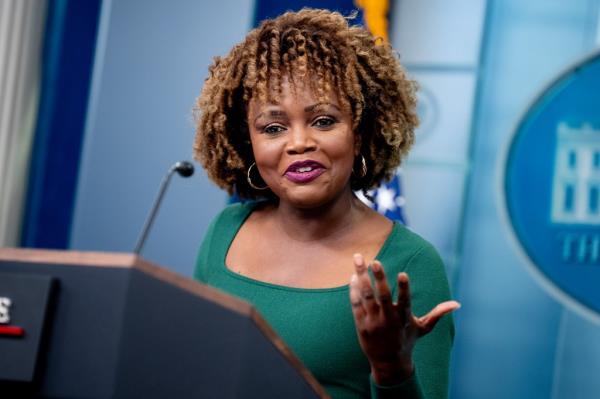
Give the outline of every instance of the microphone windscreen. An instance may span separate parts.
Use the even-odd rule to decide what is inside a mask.
[[[174,167],[178,174],[183,177],[188,177],[194,174],[194,168],[193,164],[187,161],[180,161],[176,163]]]

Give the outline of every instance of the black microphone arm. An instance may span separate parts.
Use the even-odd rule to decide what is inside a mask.
[[[193,164],[187,161],[178,161],[169,170],[167,174],[163,179],[160,186],[159,191],[149,215],[146,220],[134,250],[135,255],[140,254],[154,220],[172,176],[176,172],[181,176],[186,178],[194,174],[194,168]]]

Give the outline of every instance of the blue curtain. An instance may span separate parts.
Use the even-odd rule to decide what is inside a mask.
[[[26,203],[22,227],[21,245],[26,247],[47,248],[68,248],[69,238],[83,137],[101,4],[101,0],[49,0],[44,37],[41,96],[30,164]]]

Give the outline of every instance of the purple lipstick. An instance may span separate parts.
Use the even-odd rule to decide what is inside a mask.
[[[298,184],[308,183],[314,180],[323,173],[324,173],[326,169],[323,165],[316,161],[310,160],[305,160],[303,161],[297,161],[293,163],[289,166],[284,174],[284,176],[294,183],[300,183]]]

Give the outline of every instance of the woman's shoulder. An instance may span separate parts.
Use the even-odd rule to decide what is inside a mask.
[[[231,241],[236,234],[240,227],[252,212],[260,206],[262,201],[251,201],[253,202],[238,203],[230,204],[220,211],[213,219],[205,233],[198,254],[194,276],[201,281],[205,282],[207,281],[209,265],[218,263],[223,260]]]
[[[398,222],[395,222],[387,242],[382,250],[383,255],[397,258],[400,257],[406,262],[410,263],[418,258],[425,257],[432,257],[441,260],[437,251],[431,243],[414,231]]]
[[[387,260],[391,270],[388,270],[395,275],[400,272],[405,272],[409,275],[412,293],[427,291],[427,297],[440,301],[449,299],[449,288],[445,265],[440,255],[434,246],[424,238],[407,227],[395,222],[390,244],[386,251],[386,259],[382,259],[382,263]],[[396,285],[394,281],[394,293],[396,292]],[[419,311],[424,311],[425,307]]]
[[[388,239],[385,245],[382,249],[380,259],[385,266],[386,262],[390,267],[389,272],[396,274],[400,272],[406,272],[411,276],[429,276],[429,278],[436,276],[445,280],[445,268],[443,260],[434,246],[424,238],[404,225],[396,222]]]

